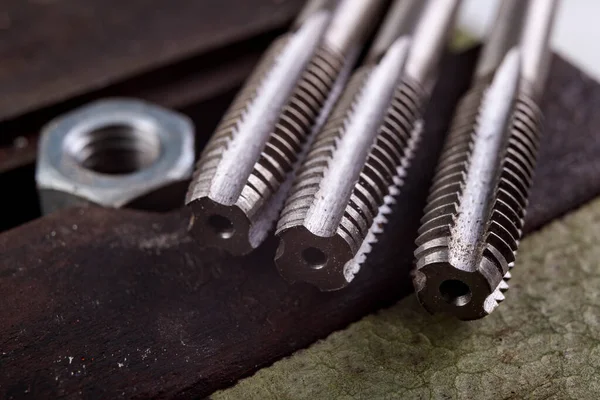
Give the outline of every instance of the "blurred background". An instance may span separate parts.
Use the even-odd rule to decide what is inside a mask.
[[[600,81],[600,51],[596,51],[598,38],[600,40],[600,25],[596,19],[600,14],[600,2],[593,0],[568,0],[561,3],[553,36],[553,42],[554,50],[568,60],[596,79]],[[500,0],[465,0],[459,18],[459,22],[461,27],[478,38],[482,37],[493,20],[495,10]]]

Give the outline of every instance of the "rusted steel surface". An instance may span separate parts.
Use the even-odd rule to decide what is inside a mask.
[[[408,275],[412,261],[413,241],[427,190],[427,182],[455,101],[466,87],[475,52],[450,59],[427,116],[426,141],[416,161],[421,174],[412,174],[384,238],[375,248],[372,256],[348,290],[323,294],[305,284],[288,285],[278,276],[272,261],[276,243],[271,239],[248,257],[234,258],[214,250],[202,250],[186,235],[187,215],[182,211],[162,215],[121,210],[75,209],[44,218],[0,235],[0,291],[3,301],[0,312],[0,398],[43,397],[92,398],[201,397],[230,384],[383,306],[412,292]],[[565,62],[555,58],[546,109],[547,119],[542,154],[528,221],[531,230],[598,194],[600,186],[592,174],[600,164],[600,146],[596,133],[600,124],[593,112],[600,102],[600,87]]]
[[[99,89],[134,76],[250,37],[285,25],[299,10],[305,0],[287,0],[283,1],[263,0],[242,1],[236,0],[160,0],[149,2],[142,0],[119,0],[89,1],[69,0],[37,1],[5,0],[0,7],[0,87],[3,91],[0,100],[0,121],[94,90]]]

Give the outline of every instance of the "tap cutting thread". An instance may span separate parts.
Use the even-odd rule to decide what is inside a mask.
[[[464,320],[478,319],[491,313],[504,299],[522,232],[528,197],[536,164],[542,115],[538,106],[547,74],[547,64],[538,61],[547,60],[549,35],[555,14],[556,1],[534,1],[529,2],[520,43],[520,58],[515,50],[510,51],[499,67],[499,56],[512,44],[512,38],[500,27],[501,34],[490,37],[479,63],[478,73],[471,88],[459,104],[439,162],[417,238],[415,256],[417,260],[414,281],[418,299],[429,312],[449,312]],[[499,24],[513,20],[514,14],[519,12],[516,2],[504,2],[499,14]],[[485,51],[491,48],[496,52]]]
[[[369,34],[369,26],[376,21],[385,4],[384,0],[370,0],[358,3],[351,0],[332,1],[314,0],[306,8],[296,31],[287,34],[274,43],[225,115],[199,160],[185,201],[192,210],[191,231],[204,245],[219,247],[237,255],[249,253],[263,241],[274,223],[281,208],[299,160],[314,129],[329,111],[345,80]]]
[[[375,55],[356,71],[322,130],[318,133],[298,173],[279,221],[276,233],[280,240],[276,256],[277,268],[288,281],[307,281],[323,290],[335,290],[345,287],[353,279],[387,221],[386,217],[402,184],[403,179],[420,136],[423,109],[429,95],[437,64],[443,51],[445,41],[459,2],[433,1],[428,2],[419,21],[413,44],[399,33],[386,36],[386,47],[377,41],[374,47],[383,53]],[[382,32],[389,32],[385,25],[394,24],[401,13],[391,13],[392,17],[385,21]],[[421,7],[420,2],[413,2],[413,7]]]

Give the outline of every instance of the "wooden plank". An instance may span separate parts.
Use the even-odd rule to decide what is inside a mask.
[[[250,73],[266,48],[280,32],[276,30],[211,51],[165,67],[159,68],[98,90],[88,92],[51,106],[30,112],[10,121],[0,122],[0,174],[25,166],[35,161],[37,154],[37,144],[41,127],[55,117],[94,100],[107,97],[135,97],[167,107],[182,110],[192,108],[203,115],[206,111],[197,106],[238,88]],[[198,130],[204,130],[205,126],[203,118],[195,118],[199,121]],[[205,136],[212,133],[204,131]]]
[[[187,215],[182,211],[164,215],[120,210],[76,209],[49,216],[1,235],[0,292],[4,301],[0,313],[0,397],[133,398],[191,398],[205,396],[345,326],[354,321],[411,293],[409,273],[412,262],[413,241],[436,156],[456,98],[466,87],[475,52],[453,58],[446,66],[443,80],[427,115],[426,141],[416,157],[416,173],[411,175],[384,237],[350,288],[335,293],[321,293],[305,284],[287,285],[278,275],[272,261],[276,243],[271,239],[248,257],[234,258],[215,250],[203,250],[186,235]],[[600,183],[589,176],[600,169],[600,143],[596,138],[600,123],[594,112],[600,101],[600,87],[564,61],[555,59],[548,99],[544,107],[547,117],[542,156],[532,198],[528,229],[536,228],[600,192]],[[559,175],[555,164],[564,168]]]
[[[274,1],[270,0],[241,1],[237,0],[158,0],[151,2],[143,0],[99,0],[91,1],[69,0],[37,1],[7,0],[0,5],[0,87],[2,91],[0,98],[0,121],[94,90],[188,57],[209,51],[284,25],[298,12],[305,0]]]

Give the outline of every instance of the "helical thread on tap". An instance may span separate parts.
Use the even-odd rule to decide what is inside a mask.
[[[300,160],[307,150],[307,144],[325,120],[347,79],[372,29],[372,22],[377,21],[386,4],[386,0],[367,0],[359,2],[352,0],[329,1],[313,0],[299,18],[292,32],[275,43],[235,101],[202,154],[186,198],[186,203],[191,211],[189,231],[203,246],[221,248],[234,255],[245,255],[260,245],[273,228]]]
[[[260,86],[268,74],[274,63],[290,37],[284,36],[277,39],[269,48],[253,72],[224,115],[210,140],[202,152],[196,166],[193,178],[194,185],[190,187],[189,198],[192,193],[196,197],[208,196],[210,189],[210,185],[223,154],[236,132],[237,126],[258,94]]]
[[[422,221],[415,253],[417,261],[414,281],[419,301],[431,312],[446,311],[466,320],[477,319],[491,313],[504,298],[519,242],[522,235],[525,212],[538,152],[541,112],[535,103],[522,92],[517,95],[500,155],[500,161],[495,168],[497,172],[492,195],[485,200],[486,204],[465,205],[464,191],[476,183],[468,178],[474,174],[472,162],[474,148],[485,146],[485,138],[480,137],[478,129],[485,97],[493,77],[489,75],[478,80],[460,102],[439,162]],[[469,207],[489,208],[485,218],[472,223],[473,230],[482,229],[481,242],[466,250],[458,247],[456,222]],[[475,268],[452,255],[462,252],[470,252],[476,262]],[[489,152],[488,164],[493,168],[497,158],[496,154]]]
[[[373,222],[381,211],[387,211],[380,208],[392,200],[388,197],[397,195],[421,133],[420,119],[422,111],[421,102],[423,95],[420,89],[417,85],[404,81],[396,90],[381,127],[362,170],[358,181],[355,186],[338,229],[338,233],[351,247],[353,252],[358,252],[363,242],[367,236],[374,228],[383,229],[383,225],[374,226]]]
[[[324,110],[334,88],[343,78],[344,70],[350,67],[347,59],[322,43],[315,50],[278,115],[273,128],[238,193],[229,200],[214,198],[215,183],[224,184],[217,176],[217,171],[249,112],[256,104],[257,98],[262,95],[261,89],[270,78],[275,64],[290,43],[290,35],[286,35],[272,45],[227,112],[200,157],[187,198],[193,211],[191,229],[206,244],[223,248],[233,254],[246,254],[259,245],[268,233],[283,203],[291,175],[311,133],[313,127]],[[236,176],[228,178],[233,184],[242,178]]]
[[[325,291],[342,289],[351,282],[382,232],[409,167],[421,133],[423,111],[438,73],[440,59],[460,1],[430,0],[424,5],[419,2],[401,3],[397,0],[392,13],[388,16],[363,67],[356,71],[325,126],[316,137],[295,181],[279,221],[276,234],[280,240],[275,260],[281,275],[289,281],[302,281],[312,284]],[[411,40],[406,36],[411,15],[420,14]]]
[[[338,206],[341,211],[341,218],[330,231],[331,235],[324,235],[310,224],[309,211],[316,205],[318,196],[328,188],[323,186],[323,181],[332,163],[345,155],[340,152],[339,145],[361,101],[365,85],[372,72],[372,67],[366,65],[355,73],[323,129],[315,139],[304,163],[299,171],[279,221],[276,234],[281,240],[276,257],[276,261],[281,274],[290,281],[302,280],[313,284],[323,290],[335,290],[345,287],[354,277],[387,222],[386,217],[400,188],[405,171],[409,164],[421,133],[420,120],[424,95],[419,85],[406,81],[401,82],[394,91],[374,140],[370,144],[356,183],[349,179],[346,183],[350,192],[349,200]],[[336,211],[318,209],[323,213]]]
[[[346,88],[343,95],[338,102],[322,131],[316,137],[306,158],[298,172],[295,182],[290,192],[278,223],[277,233],[298,224],[302,224],[314,197],[319,189],[320,181],[323,177],[341,135],[343,128],[357,101],[358,95],[363,87],[371,68],[362,68],[353,75]]]
[[[264,204],[264,198],[276,199],[279,204],[269,208],[280,210],[284,200],[282,196],[275,195],[290,177],[289,173],[293,170],[306,145],[308,135],[319,116],[344,66],[344,59],[331,50],[321,46],[309,64],[292,95],[290,100],[283,110],[279,120],[248,180],[241,193],[239,203],[242,210],[249,216],[254,216]],[[269,218],[269,224],[276,218],[276,214]]]

